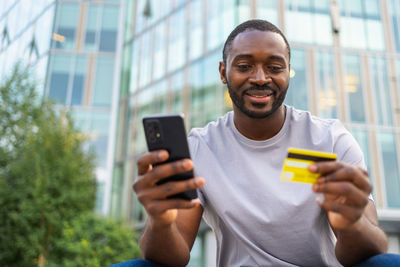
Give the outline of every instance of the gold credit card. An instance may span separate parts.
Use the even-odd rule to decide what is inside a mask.
[[[336,154],[317,151],[301,149],[293,148],[289,148],[287,157],[284,162],[281,175],[281,180],[286,181],[308,183],[312,184],[316,183],[318,178],[321,175],[318,173],[312,173],[308,170],[308,166],[315,162],[324,161],[329,161],[336,160],[337,156]]]

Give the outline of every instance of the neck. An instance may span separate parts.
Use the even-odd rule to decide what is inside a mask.
[[[251,118],[244,114],[234,106],[234,123],[239,132],[246,137],[253,140],[266,140],[273,137],[280,131],[284,124],[286,113],[286,109],[284,105],[281,105],[274,113],[269,116],[265,118],[259,119],[255,118]]]

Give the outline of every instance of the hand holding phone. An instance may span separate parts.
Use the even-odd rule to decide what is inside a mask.
[[[179,115],[165,115],[161,116],[152,116],[143,118],[143,123],[148,149],[150,151],[154,151],[164,149],[169,153],[169,157],[164,163],[168,163],[184,159],[190,159],[190,154],[187,141],[186,132],[184,125],[183,117]],[[190,179],[194,177],[193,169],[185,172],[172,175],[161,180],[156,183],[160,185],[172,181],[181,181]],[[197,198],[197,194],[196,190],[189,190],[171,196],[168,198],[174,198],[193,199]],[[158,163],[154,166],[160,165]]]

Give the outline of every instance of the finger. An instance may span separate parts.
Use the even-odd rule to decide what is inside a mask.
[[[149,189],[149,194],[152,194],[153,198],[158,200],[165,199],[170,196],[187,191],[192,190],[194,190],[203,187],[205,183],[204,179],[200,177],[195,177],[197,178],[194,178],[182,181],[174,182],[170,182],[154,187],[150,190]]]
[[[367,205],[368,201],[368,193],[362,191],[351,183],[347,182],[336,182],[334,183],[329,183],[317,184],[319,183],[313,185],[312,188],[314,192],[319,193],[328,194],[338,196],[342,199],[345,199],[345,201],[338,201],[344,203],[355,206],[361,206],[363,207]],[[338,197],[335,198],[338,199]]]
[[[356,166],[353,166],[347,165],[321,177],[318,179],[317,183],[321,184],[329,182],[349,181],[356,185],[359,188],[365,192],[369,194],[372,190],[372,188],[371,184],[365,171],[360,168]]]
[[[193,164],[191,160],[189,159],[182,159],[184,160],[180,160],[169,163],[162,164],[155,167],[149,172],[146,175],[146,180],[149,185],[153,185],[163,179],[171,176],[189,171],[193,169]]]
[[[169,156],[167,151],[165,150],[157,150],[159,151],[155,151],[147,153],[139,158],[137,162],[138,172],[139,175],[143,175],[151,169],[151,165],[156,164],[154,163],[159,163],[163,162],[168,159]]]
[[[145,207],[147,212],[152,216],[157,216],[171,209],[190,209],[200,205],[200,203],[199,199],[189,200],[180,199],[176,198],[177,199],[170,199],[166,200],[154,201],[149,204]]]
[[[313,173],[320,173],[321,175],[325,175],[344,167],[345,167],[346,164],[342,162],[336,161],[322,161],[320,162],[316,162],[308,167],[309,171]]]
[[[340,214],[347,219],[352,222],[356,222],[361,216],[363,212],[363,209],[362,209],[344,204],[334,200],[326,200],[322,201],[317,199],[317,202],[320,206],[323,209],[327,212],[332,212]]]

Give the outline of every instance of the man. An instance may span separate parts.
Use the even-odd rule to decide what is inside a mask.
[[[221,81],[227,85],[233,104],[233,111],[202,129],[193,129],[188,138],[193,162],[188,159],[152,167],[156,163],[163,163],[168,157],[166,150],[146,154],[138,160],[139,177],[133,186],[138,198],[148,213],[148,221],[140,243],[143,256],[148,260],[170,266],[183,266],[187,264],[202,216],[214,231],[217,239],[217,262],[219,266],[328,266],[353,265],[387,250],[387,239],[384,233],[378,226],[377,213],[373,202],[370,198],[371,188],[365,168],[362,152],[354,139],[338,120],[324,120],[282,104],[289,85],[290,57],[290,47],[285,37],[277,27],[263,20],[250,20],[239,25],[229,36],[224,46],[223,59],[219,67]],[[337,162],[319,162],[309,167],[309,171],[322,174],[317,183],[311,187],[306,184],[284,182],[280,180],[280,173],[289,146],[335,153],[339,156]],[[171,175],[187,171],[194,168],[197,177],[189,180],[156,185],[158,181]],[[166,197],[191,189],[198,189],[199,199],[191,201]]]

